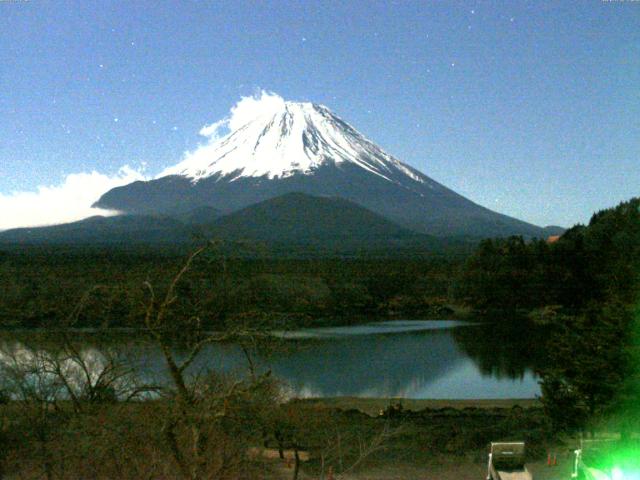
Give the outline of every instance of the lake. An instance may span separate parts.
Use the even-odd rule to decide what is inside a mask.
[[[356,396],[361,397],[400,397],[418,399],[477,399],[532,398],[540,393],[535,373],[535,348],[528,344],[532,337],[526,332],[496,332],[488,324],[473,324],[456,321],[411,321],[378,322],[355,326],[308,329],[274,333],[282,340],[277,348],[269,352],[259,349],[255,353],[256,362],[263,369],[269,368],[275,376],[283,381],[292,395],[302,397]],[[89,332],[80,332],[73,337],[79,342],[84,353],[98,360],[103,352],[116,350],[130,361],[145,381],[162,382],[167,379],[164,361],[158,348],[139,333],[110,333],[108,342]],[[206,348],[191,368],[193,374],[203,373],[210,369],[240,373],[247,371],[246,357],[238,345],[217,343]],[[50,333],[22,332],[2,332],[0,339],[0,361],[6,358],[6,352],[33,352],[56,348]],[[176,345],[176,354],[186,355]]]

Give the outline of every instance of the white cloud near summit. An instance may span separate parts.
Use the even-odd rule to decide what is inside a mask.
[[[203,136],[215,141],[221,137],[221,130],[224,130],[228,125],[228,119],[223,119],[205,126],[199,131],[199,135]]]
[[[242,97],[230,111],[230,115],[228,125],[231,131],[235,130],[245,125],[251,121],[264,116],[272,115],[279,111],[283,110],[285,104],[285,100],[275,93],[262,90],[259,96]]]
[[[87,173],[76,173],[67,175],[61,184],[52,186],[39,186],[36,191],[23,191],[6,194],[0,194],[0,231],[13,228],[50,225],[71,222],[96,215],[112,215],[117,212],[91,208],[92,204],[103,194],[113,188],[146,178],[141,170],[136,170],[128,166],[123,166],[115,175],[107,175],[94,171]]]
[[[179,163],[163,170],[156,178],[168,175],[179,174],[186,169],[190,169],[194,165],[206,164],[211,152],[225,135],[240,128],[254,120],[267,116],[273,115],[284,108],[285,100],[273,92],[262,90],[255,95],[243,97],[231,108],[227,117],[205,126],[200,130],[199,134],[207,139],[206,143],[198,146],[195,150],[186,152]]]
[[[211,124],[204,126],[199,133],[202,136],[209,138],[210,143],[218,140],[223,136],[222,131],[233,131],[260,117],[273,114],[284,109],[285,100],[275,93],[262,90],[258,95],[243,97],[231,108],[228,116]]]

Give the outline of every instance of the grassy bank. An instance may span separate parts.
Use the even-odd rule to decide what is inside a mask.
[[[491,441],[526,440],[531,462],[538,462],[546,456],[550,442],[543,413],[536,400],[402,400],[403,412],[379,415],[378,411],[400,400],[387,398],[367,399],[343,397],[336,398],[290,400],[261,418],[249,416],[231,404],[212,430],[210,458],[218,458],[231,447],[239,460],[247,452],[266,448],[274,451],[296,447],[305,453],[300,478],[317,478],[330,467],[336,473],[345,472],[344,478],[431,478],[429,472],[448,472],[469,473],[481,470],[486,458],[487,446]],[[4,451],[3,468],[10,478],[41,478],[44,464],[49,466],[58,478],[77,478],[78,471],[96,478],[138,478],[142,475],[177,474],[176,468],[163,434],[163,420],[170,411],[170,405],[163,400],[95,405],[79,414],[51,412],[40,420],[32,416],[33,410],[12,402],[0,406]],[[290,478],[291,472],[272,461],[265,464],[248,459],[243,471],[250,472],[253,478]],[[384,477],[384,473],[392,470],[405,476]],[[69,411],[64,404],[59,404],[60,412]]]
[[[342,439],[344,449],[342,466],[358,460],[357,450],[372,444],[382,435],[384,439],[379,449],[372,451],[358,467],[343,478],[363,479],[380,478],[441,478],[472,478],[486,466],[486,456],[490,442],[523,440],[527,443],[528,461],[541,466],[549,450],[559,450],[548,432],[546,420],[539,402],[535,399],[459,400],[413,400],[390,398],[369,398],[337,397],[333,398],[301,399],[290,401],[287,407],[306,418],[329,415],[333,421],[318,423],[334,430],[334,437]],[[318,478],[317,474],[322,469],[321,458],[313,452],[303,471],[311,478]],[[324,466],[331,464],[335,468],[340,459],[324,457]],[[391,406],[402,404],[401,410]]]

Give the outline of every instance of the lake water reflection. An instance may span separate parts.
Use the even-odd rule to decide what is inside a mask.
[[[339,396],[429,398],[531,398],[540,392],[531,367],[515,366],[509,371],[503,369],[505,344],[501,345],[502,355],[496,357],[495,368],[487,364],[487,359],[474,358],[464,349],[468,342],[481,337],[478,332],[489,327],[450,321],[400,321],[378,323],[353,327],[329,328],[292,332],[289,337],[308,339],[308,343],[302,343],[286,355],[272,359],[271,366],[275,374],[286,379],[296,393],[303,396]]]
[[[425,399],[462,398],[533,398],[540,392],[533,370],[535,366],[522,341],[527,337],[522,335],[514,339],[496,337],[489,326],[452,321],[393,321],[346,327],[309,329],[280,333],[283,347],[269,354],[258,353],[256,357],[261,368],[270,368],[275,376],[283,380],[295,396],[328,396],[399,397]],[[140,336],[128,334],[112,336],[109,341],[109,347],[125,352],[145,380],[156,382],[167,378],[164,363],[157,347]],[[193,366],[193,373],[209,370],[241,371],[246,368],[245,356],[236,344],[208,346]],[[1,343],[3,349],[29,349],[48,348],[38,342],[36,333],[3,332]],[[85,350],[105,348],[105,342],[96,342],[90,333],[80,335]]]

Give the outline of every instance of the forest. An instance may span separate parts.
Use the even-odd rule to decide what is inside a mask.
[[[193,265],[190,274],[180,286],[182,297],[192,299],[198,303],[193,306],[207,325],[213,328],[238,315],[246,316],[255,313],[275,315],[283,314],[299,325],[350,323],[366,317],[391,318],[401,316],[436,318],[450,318],[454,313],[449,304],[450,281],[459,263],[459,257],[436,256],[423,258],[352,258],[282,259],[270,257],[211,254]],[[143,284],[147,280],[165,284],[186,256],[181,252],[154,250],[130,250],[110,248],[33,248],[6,251],[0,255],[0,283],[4,291],[0,303],[0,324],[4,327],[55,327],[68,313],[68,308],[80,299],[90,287],[94,289],[77,325],[143,328],[141,304],[144,295]]]

